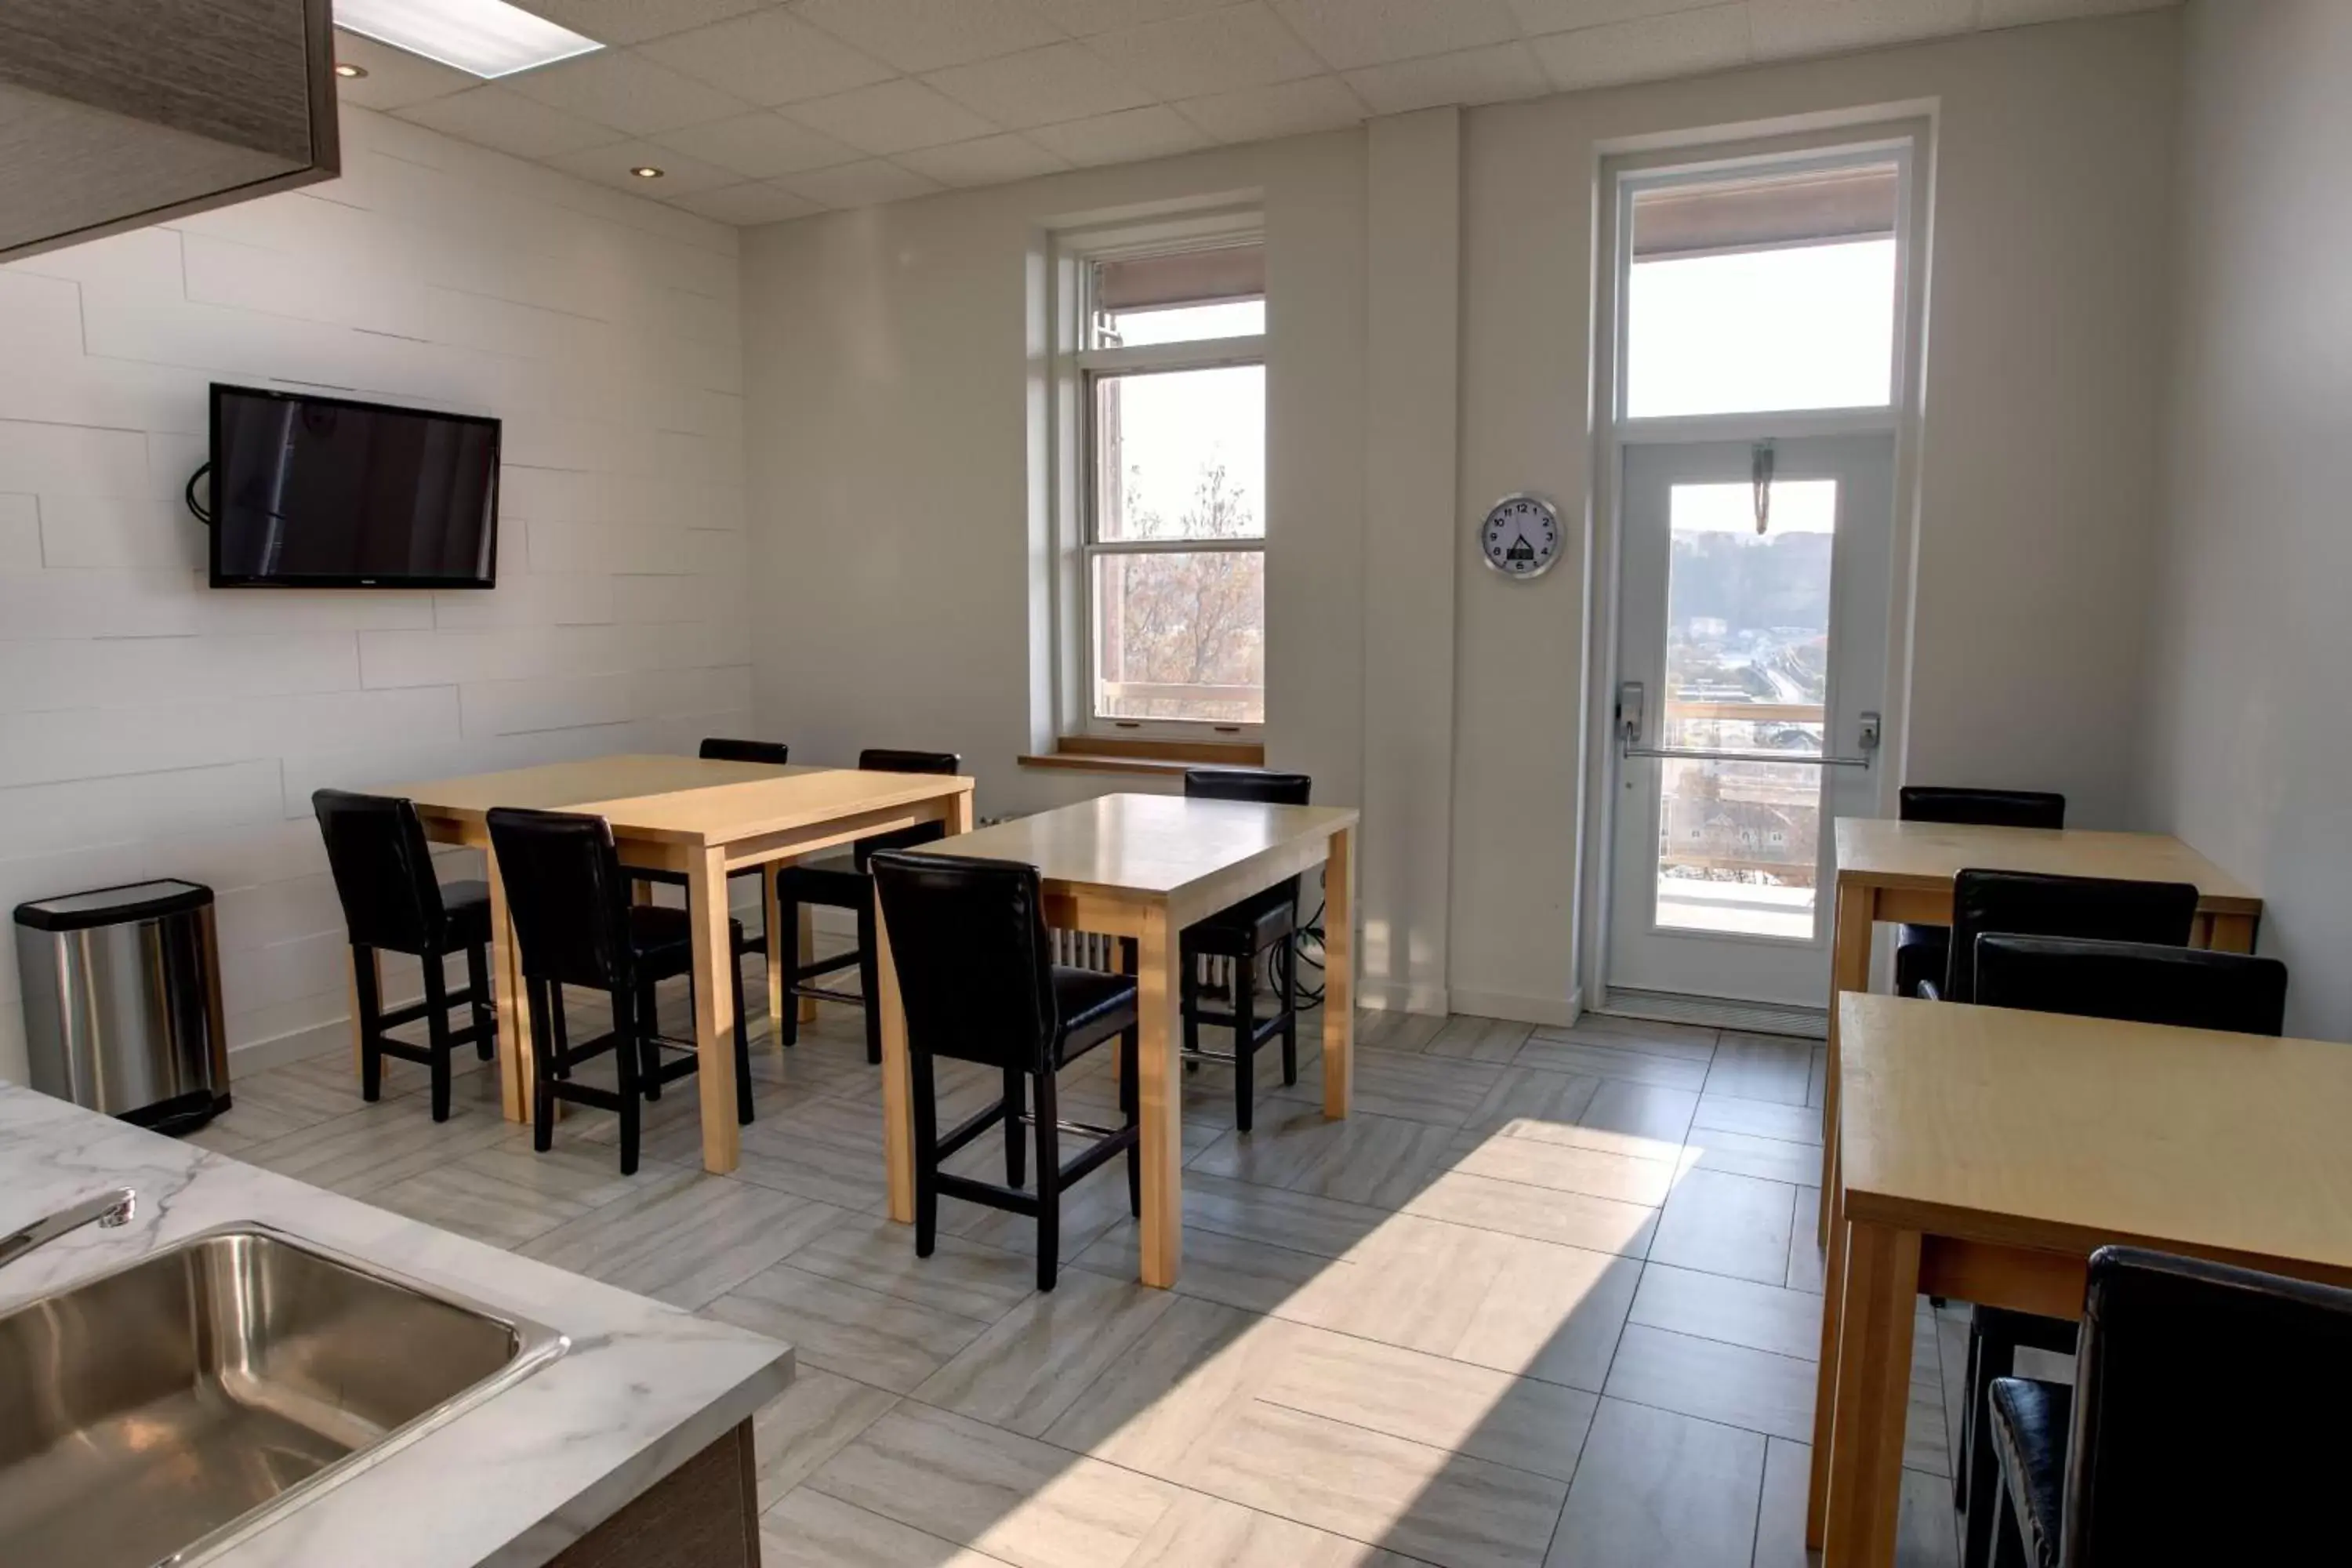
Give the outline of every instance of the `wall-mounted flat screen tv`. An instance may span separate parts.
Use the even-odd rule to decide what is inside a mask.
[[[211,584],[215,587],[362,587],[490,588],[495,581],[500,421],[492,418],[215,384],[211,387]]]

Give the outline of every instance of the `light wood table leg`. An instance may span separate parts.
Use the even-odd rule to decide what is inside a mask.
[[[1830,1441],[1828,1488],[1822,1537],[1822,1568],[1888,1568],[1895,1561],[1906,1418],[1909,1390],[1921,1242],[1919,1233],[1849,1221],[1845,1239],[1840,1329]]]
[[[794,938],[799,964],[803,967],[813,963],[814,958],[814,910],[811,905],[803,902],[797,905],[797,925]],[[798,1022],[804,1025],[815,1023],[818,1016],[818,1005],[814,998],[803,996],[798,999]]]
[[[1344,828],[1332,836],[1325,868],[1325,928],[1326,981],[1323,1026],[1324,1109],[1327,1118],[1340,1119],[1349,1114],[1355,1026],[1353,915],[1355,864],[1355,832]]]
[[[1832,1158],[1836,1148],[1842,1079],[1839,1037],[1840,994],[1846,992],[1867,992],[1875,898],[1869,888],[1839,885],[1834,911],[1832,969],[1827,1030],[1827,1059],[1822,1117],[1823,1161],[1817,1236],[1824,1247],[1830,1246],[1832,1201],[1835,1189]]]
[[[768,1016],[772,1026],[782,1026],[788,999],[787,977],[790,972],[780,900],[777,894],[779,866],[764,865],[761,868]],[[781,1046],[781,1033],[772,1034],[772,1043]]]
[[[530,1120],[534,1065],[520,960],[520,950],[501,876],[494,854],[485,849],[487,877],[489,889],[495,1025],[497,1035],[497,1063],[500,1075],[502,1116],[509,1121],[520,1122]]]
[[[1821,1547],[1825,1524],[1846,1253],[1842,1205],[1833,1205],[1824,1258],[1823,1294],[1809,1481],[1805,1544],[1816,1550]]]
[[[740,1151],[734,1045],[734,1010],[730,972],[735,959],[730,931],[724,849],[705,849],[688,867],[688,903],[692,942],[696,1042],[704,1169],[714,1173],[727,1173],[737,1167]]]
[[[899,1224],[911,1224],[915,1217],[915,1203],[910,1067],[906,1019],[891,942],[877,895],[874,923],[878,996],[873,1001],[880,1009],[885,1162],[889,1217]]]
[[[1170,929],[1164,905],[1147,909],[1139,940],[1139,1100],[1141,1167],[1140,1278],[1145,1285],[1164,1289],[1173,1287],[1181,1268],[1182,1216],[1181,1186],[1182,1072],[1178,1052],[1181,1036],[1179,1017],[1181,947],[1179,933]]]
[[[2201,918],[2200,923],[2204,927],[2205,945],[2212,951],[2247,954],[2254,952],[2257,923],[2254,917],[2242,914],[2217,914]]]

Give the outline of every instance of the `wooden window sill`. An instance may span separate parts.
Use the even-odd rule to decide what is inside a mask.
[[[1255,742],[1202,742],[1160,739],[1075,736],[1061,738],[1053,752],[1020,755],[1017,760],[1022,767],[1137,774],[1180,775],[1189,768],[1202,766],[1263,767],[1264,746]]]

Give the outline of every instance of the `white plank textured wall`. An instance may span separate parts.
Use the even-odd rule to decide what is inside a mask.
[[[0,904],[150,876],[188,876],[217,889],[230,1043],[273,1058],[327,1042],[346,1014],[343,936],[307,800],[319,785],[364,786],[620,750],[688,750],[701,734],[744,729],[751,708],[736,231],[357,109],[344,110],[346,174],[333,183],[0,268]],[[204,535],[179,496],[204,455],[207,383],[216,379],[493,414],[506,421],[499,588],[487,593],[209,591],[203,583]],[[0,1078],[23,1076],[20,991],[13,942],[0,942]]]

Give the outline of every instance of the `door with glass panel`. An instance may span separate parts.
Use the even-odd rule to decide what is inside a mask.
[[[1832,821],[1874,811],[1893,491],[1892,437],[1862,435],[1751,444],[1709,443],[1633,447],[1626,453],[1622,498],[1615,842],[1610,986],[1811,1009],[1826,1005]]]

